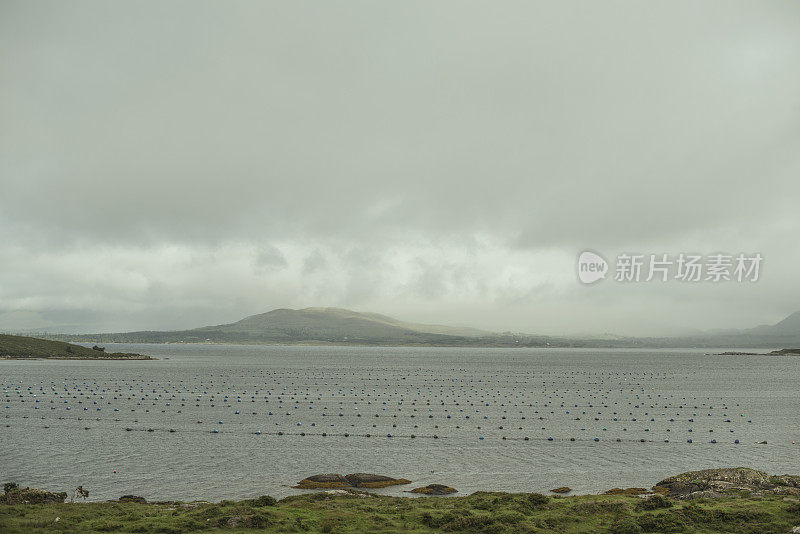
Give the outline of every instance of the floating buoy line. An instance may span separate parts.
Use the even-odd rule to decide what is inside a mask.
[[[761,444],[766,430],[756,426],[741,400],[679,393],[683,383],[691,377],[686,372],[576,371],[533,370],[493,372],[491,362],[475,362],[488,367],[447,369],[374,367],[353,372],[336,368],[290,369],[216,369],[203,375],[184,370],[181,379],[159,381],[140,373],[125,377],[98,379],[75,377],[49,382],[9,377],[1,378],[0,412],[7,422],[1,428],[23,425],[31,431],[68,427],[77,430],[187,434],[246,435],[287,438],[369,438],[426,440],[430,439],[457,440],[462,443],[507,441],[511,442],[654,443],[672,446],[683,444]],[[30,426],[37,419],[44,421],[37,429]]]

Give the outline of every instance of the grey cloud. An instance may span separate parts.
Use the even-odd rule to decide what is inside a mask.
[[[262,269],[266,270],[275,269],[279,269],[287,267],[288,263],[285,257],[277,247],[267,245],[257,252],[254,262],[257,269]]]
[[[305,258],[303,262],[303,267],[302,269],[304,274],[310,274],[323,268],[327,265],[327,261],[325,257],[319,250],[315,250],[315,251]]]
[[[800,230],[794,199],[800,196],[800,74],[800,8],[795,2],[676,2],[664,3],[506,2],[492,7],[480,2],[327,3],[213,2],[62,3],[11,0],[0,6],[1,67],[0,134],[0,312],[58,314],[68,323],[134,329],[156,317],[164,328],[231,319],[282,305],[350,305],[420,319],[532,331],[548,330],[654,328],[641,310],[662,307],[651,321],[713,326],[779,319],[800,301],[793,273],[798,256],[788,244]],[[583,247],[605,252],[764,251],[770,274],[756,290],[644,286],[628,289],[623,300],[613,285],[590,293],[563,274]],[[678,297],[713,302],[688,313]],[[596,320],[601,299],[608,309]]]

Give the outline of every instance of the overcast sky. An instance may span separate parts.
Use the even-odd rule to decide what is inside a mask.
[[[800,3],[792,1],[536,2],[356,2],[141,2],[1,0],[0,5],[0,330],[44,328],[54,331],[113,331],[181,328],[226,322],[279,307],[335,306],[394,315],[402,319],[547,334],[597,332],[648,334],[774,323],[800,307],[800,68]],[[618,253],[761,253],[764,259],[757,283],[620,283],[610,279],[585,287],[576,278],[576,257],[585,248],[602,253],[612,264]]]

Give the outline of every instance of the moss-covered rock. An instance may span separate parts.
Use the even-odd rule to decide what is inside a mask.
[[[410,484],[410,480],[404,479],[397,479],[387,476],[364,473],[347,474],[345,477],[352,487],[363,488],[380,488],[398,485]]]
[[[67,497],[67,492],[51,492],[43,490],[31,488],[20,488],[15,484],[6,484],[4,494],[0,495],[0,504],[38,504],[63,503]]]
[[[116,501],[119,502],[130,502],[141,503],[143,504],[147,502],[145,498],[140,496],[132,495],[123,495]]]
[[[397,479],[387,476],[364,473],[357,473],[344,476],[337,474],[323,474],[310,476],[300,481],[294,488],[301,489],[336,489],[353,487],[354,488],[365,488],[374,489],[387,487],[397,485],[409,484],[411,482],[406,479]]]
[[[772,494],[800,495],[800,477],[789,475],[771,476],[764,472],[748,468],[723,468],[688,472],[673,476],[663,480],[655,485],[653,489],[665,495],[682,499],[709,498],[717,498],[738,493],[747,493],[756,496]]]
[[[324,489],[345,488],[350,486],[350,484],[346,478],[339,474],[320,474],[318,475],[313,475],[300,481],[294,488],[301,489]]]
[[[411,489],[411,493],[416,493],[430,495],[446,495],[450,494],[457,493],[457,490],[451,487],[445,485],[437,484],[430,484],[423,487],[419,487],[412,490]]]

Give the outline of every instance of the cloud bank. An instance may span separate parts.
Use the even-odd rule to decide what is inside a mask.
[[[141,3],[7,1],[0,8],[0,92],[0,329],[42,328],[75,331],[182,328],[224,322],[277,307],[340,306],[395,315],[405,319],[539,333],[612,332],[637,334],[770,323],[795,310],[800,299],[797,281],[800,183],[800,8],[795,2],[672,2],[662,4],[555,2],[332,3],[191,2]],[[575,257],[587,247],[604,253],[759,252],[765,257],[762,279],[757,284],[579,284],[575,276]]]

